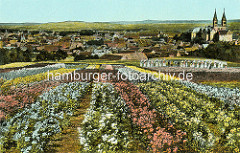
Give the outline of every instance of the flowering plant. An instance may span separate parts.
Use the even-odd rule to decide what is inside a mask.
[[[146,146],[148,149],[154,152],[161,152],[165,151],[172,152],[177,152],[178,148],[182,148],[183,140],[185,133],[181,131],[174,128],[172,124],[168,123],[161,114],[160,114],[153,108],[148,100],[136,86],[130,83],[123,82],[119,82],[114,84],[116,89],[121,95],[130,110],[131,115],[133,124],[136,128],[136,134]]]
[[[158,82],[150,82],[145,84],[143,83],[139,84],[140,90],[147,94],[154,107],[160,112],[164,114],[173,124],[175,126],[180,129],[184,129],[187,133],[188,139],[188,148],[192,148],[192,151],[208,151],[218,147],[219,142],[225,142],[221,145],[225,146],[224,145],[231,140],[229,139],[225,139],[225,135],[234,127],[239,127],[239,122],[238,115],[234,115],[236,111],[231,112],[226,110],[222,101],[215,99],[210,98],[206,95],[196,92],[184,86],[177,82],[160,81]],[[237,132],[233,133],[233,137],[237,137]],[[224,135],[219,134],[220,130]]]
[[[101,84],[103,83],[93,84],[92,95],[92,99],[88,111],[85,115],[82,128],[79,129],[80,137],[80,142],[83,147],[83,151],[87,152],[92,151],[97,152],[125,150],[128,148],[128,145],[131,141],[128,127],[130,124],[127,113],[126,106],[125,102],[121,98],[116,92],[111,84],[107,83]]]
[[[12,63],[3,65],[0,66],[1,69],[10,68],[18,67],[22,67],[30,65],[35,64],[34,62],[14,62],[16,63]]]
[[[44,93],[38,97],[37,101],[30,106],[25,108],[17,113],[12,117],[5,120],[0,128],[0,144],[1,152],[5,152],[7,147],[14,147],[18,148],[22,152],[43,152],[45,147],[49,140],[50,136],[60,132],[63,122],[67,122],[67,116],[72,115],[74,110],[80,105],[79,100],[84,94],[89,83],[69,83],[67,84],[62,84],[54,89]]]
[[[6,79],[7,80],[11,80],[19,77],[23,77],[37,74],[43,73],[48,71],[55,70],[62,68],[65,68],[65,64],[56,64],[52,65],[48,65],[44,67],[36,68],[25,68],[18,70],[11,71],[6,73],[0,73],[0,78]]]

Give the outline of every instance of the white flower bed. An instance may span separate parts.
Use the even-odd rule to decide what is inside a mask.
[[[83,123],[82,129],[79,129],[80,137],[80,144],[83,145],[83,151],[90,152],[116,151],[119,150],[126,149],[129,142],[130,142],[129,138],[129,134],[127,130],[128,125],[129,121],[126,108],[126,104],[116,92],[111,84],[94,84],[92,95],[92,99],[90,103],[90,107],[85,115]]]
[[[240,106],[240,92],[238,88],[233,89],[221,87],[214,87],[212,86],[199,84],[191,82],[185,81],[181,81],[179,82],[187,87],[192,89],[196,91],[208,95],[206,96],[217,98],[223,101],[230,106],[231,106],[235,105]]]
[[[38,99],[36,103],[30,105],[30,107],[24,109],[16,114],[11,118],[3,122],[0,128],[0,151],[3,145],[6,145],[10,142],[16,142],[21,151],[25,153],[32,152],[42,152],[45,146],[48,142],[50,136],[57,133],[61,131],[61,125],[63,120],[66,115],[72,115],[74,109],[80,104],[78,100],[84,95],[85,91],[89,84],[87,83],[75,83],[63,84],[41,95]]]
[[[60,68],[65,68],[65,64],[61,63],[57,63],[59,64],[50,65],[44,66],[46,67],[30,68],[25,68],[18,70],[11,71],[6,73],[0,73],[0,78],[2,78],[8,80],[14,79],[19,77],[23,77],[31,75],[33,75],[46,72],[49,70],[49,71],[54,70],[56,70]]]

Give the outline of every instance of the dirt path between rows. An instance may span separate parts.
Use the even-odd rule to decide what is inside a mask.
[[[70,124],[62,130],[62,132],[57,134],[52,137],[50,142],[47,147],[46,153],[56,153],[54,152],[63,153],[75,153],[80,151],[81,147],[79,139],[79,134],[77,128],[80,127],[82,122],[84,118],[84,114],[86,113],[87,109],[90,105],[92,91],[91,88],[89,90],[84,97],[80,101],[81,104],[79,108],[75,111],[74,115],[70,117]]]

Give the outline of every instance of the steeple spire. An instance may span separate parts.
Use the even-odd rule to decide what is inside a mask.
[[[215,11],[213,19],[213,28],[217,27],[218,25],[218,21],[217,17],[216,8]]]
[[[222,18],[222,24],[221,22],[222,27],[226,27],[227,25],[227,21],[225,13],[225,9],[224,7],[224,12]]]
[[[217,16],[216,9],[215,7],[215,11],[214,15],[213,20],[217,20]]]
[[[225,19],[226,21],[225,9],[224,7],[224,11],[222,19]]]

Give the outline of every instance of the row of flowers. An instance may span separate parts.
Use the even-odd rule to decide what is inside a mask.
[[[68,121],[68,117],[72,115],[75,109],[81,105],[79,99],[83,97],[89,85],[88,83],[75,83],[62,84],[59,86],[44,93],[37,99],[35,103],[31,104],[30,107],[26,107],[21,111],[20,111],[10,118],[1,123],[0,138],[0,152],[4,152],[7,150],[11,150],[11,147],[24,153],[33,152],[44,152],[44,148],[49,141],[50,137],[55,134],[60,132],[64,124]]]
[[[180,114],[176,113],[176,117],[182,116],[178,119],[184,118],[184,114],[182,114],[182,110],[186,111],[186,114],[189,115],[189,109],[187,113],[186,108],[194,108],[190,111],[196,114],[199,113],[204,116],[204,119],[209,117],[208,124],[214,123],[218,122],[218,125],[213,125],[217,127],[218,131],[222,131],[224,134],[220,137],[222,138],[226,136],[228,138],[223,142],[224,146],[228,146],[231,150],[240,144],[239,139],[240,134],[237,129],[235,130],[231,130],[231,127],[238,127],[238,118],[240,117],[238,111],[236,111],[236,108],[239,108],[240,100],[240,93],[238,88],[233,89],[225,88],[221,87],[221,88],[207,85],[203,85],[190,82],[186,81],[177,81],[187,87],[177,86],[173,87],[179,89],[185,88],[185,90],[192,94],[199,94],[198,98],[194,99],[195,103],[201,104],[205,107],[198,106],[194,106],[194,107],[190,104],[184,103],[182,109],[177,106],[172,106],[174,111],[180,112]],[[199,129],[205,129],[205,130],[192,134],[196,137],[201,137],[199,138],[194,138],[201,140],[200,146],[201,149],[202,146],[209,147],[215,141],[221,141],[215,136],[213,136],[205,124],[202,125],[205,125]],[[172,91],[168,93],[175,95],[175,99],[172,97],[168,98],[173,100],[173,99],[177,102],[183,100],[180,98],[182,93],[177,96],[175,94],[176,91]],[[200,100],[203,96],[209,99],[215,103],[204,102]],[[147,72],[138,68],[130,67],[140,72]],[[196,118],[190,118],[199,124],[200,119]],[[200,108],[204,110],[200,113],[199,110]],[[155,96],[160,93],[157,92],[153,95]],[[220,100],[224,101],[226,103],[222,103]],[[205,141],[204,138],[204,132],[205,133]],[[206,139],[207,134],[209,138]],[[178,84],[177,82],[172,84]],[[161,89],[162,91],[167,89]],[[162,96],[160,95],[159,100]],[[205,132],[208,131],[208,134]],[[162,100],[164,101],[164,97]],[[168,108],[170,108],[168,104]],[[207,112],[207,116],[205,112]],[[183,128],[184,130],[184,125]]]
[[[145,69],[136,67],[134,66],[127,66],[123,67],[115,68],[118,69],[120,73],[124,75],[130,82],[135,82],[133,83],[140,82],[154,81],[159,80],[177,80],[179,79],[173,76],[168,75],[165,73],[158,73],[158,72]]]
[[[240,90],[237,88],[234,89],[222,87],[216,87],[208,85],[200,84],[195,83],[186,81],[180,81],[180,83],[187,87],[192,89],[200,93],[206,94],[207,96],[217,98],[223,101],[233,109],[233,108],[235,105],[240,106]]]
[[[69,69],[61,68],[57,70],[53,70],[48,72],[32,75],[30,76],[20,77],[10,80],[5,81],[2,83],[1,84],[1,90],[4,91],[9,90],[12,86],[16,86],[22,84],[26,84],[30,83],[44,80],[49,80],[47,79],[51,80],[52,76],[51,74],[53,74],[55,76],[56,76],[55,74],[61,74],[70,73],[74,71],[76,69]]]
[[[183,86],[177,82],[162,82],[156,82],[144,84],[145,83],[139,84],[140,89],[149,97],[153,105],[158,111],[163,113],[177,128],[183,129],[187,132],[188,140],[188,148],[192,148],[191,152],[192,151],[204,151],[213,149],[218,147],[219,144],[229,149],[234,149],[239,146],[239,142],[240,134],[238,130],[231,130],[240,126],[237,111],[230,111],[224,108],[224,103],[216,99],[212,99],[207,96],[193,91],[188,88]]]
[[[13,63],[2,65],[1,64],[0,69],[10,68],[21,67],[28,66],[29,65],[36,64],[33,62],[15,62],[17,63]]]
[[[54,81],[48,82],[50,81],[43,81],[41,82],[35,82],[30,84],[19,86],[16,88],[11,88],[11,89],[4,92],[0,92],[0,110],[1,114],[0,116],[0,120],[4,119],[8,116],[13,114],[17,112],[18,110],[23,108],[29,104],[35,102],[36,98],[41,94],[46,91],[49,90],[50,87],[55,87],[59,85],[60,83],[61,82]]]
[[[236,88],[240,89],[240,82],[238,81],[219,81],[215,82],[211,81],[203,81],[205,82],[201,82],[201,84],[204,84],[216,87],[222,87],[229,88],[233,89]]]
[[[114,152],[126,150],[128,147],[128,145],[131,141],[129,134],[130,122],[126,108],[126,104],[116,92],[111,84],[107,83],[98,83],[93,85],[92,94],[92,98],[90,104],[90,106],[85,116],[84,120],[82,124],[82,128],[79,129],[80,137],[80,143],[83,147],[82,152],[105,152],[114,151]]]
[[[133,129],[135,132],[136,138],[140,140],[144,144],[148,151],[157,152],[165,152],[163,151],[171,152],[175,152],[183,150],[183,145],[184,147],[186,141],[184,139],[186,133],[173,127],[173,125],[168,122],[163,115],[157,112],[151,105],[147,98],[136,86],[131,83],[123,82],[119,82],[114,84],[116,90],[120,93],[122,97],[125,101],[129,109],[132,120],[133,125]]]
[[[48,65],[44,67],[34,68],[23,68],[19,70],[16,70],[5,73],[0,73],[0,78],[6,79],[7,80],[11,80],[19,77],[23,77],[37,74],[42,73],[53,70],[56,70],[61,68],[65,68],[65,64],[56,64],[52,65]]]
[[[135,83],[136,81],[136,79],[130,75],[134,73],[139,74],[150,74],[154,76],[156,77],[154,78],[159,78],[159,75],[161,75],[159,80],[170,81],[170,79],[174,81],[178,81],[185,86],[196,91],[197,92],[202,93],[212,98],[217,98],[223,101],[228,105],[225,106],[231,106],[229,107],[233,109],[233,108],[235,105],[240,106],[240,91],[238,88],[230,89],[232,88],[218,87],[211,86],[209,85],[199,84],[187,81],[183,81],[176,78],[169,77],[168,78],[166,74],[158,74],[158,73],[153,71],[147,70],[133,66],[127,66],[124,68],[120,68],[119,71],[128,77],[131,82],[134,78]],[[147,78],[142,77],[143,80],[152,81],[153,79],[147,77]],[[142,81],[140,76],[137,80],[137,82]]]
[[[68,80],[62,81],[50,81],[47,79],[48,73],[46,72],[47,73],[43,73],[30,76],[22,77],[17,78],[12,80],[7,80],[0,79],[0,84],[1,88],[0,93],[0,120],[4,119],[8,116],[13,114],[17,112],[18,110],[23,108],[29,104],[34,102],[38,96],[51,87],[55,87],[59,85],[60,83],[65,82],[69,82]],[[52,73],[58,73],[62,74],[67,73],[74,71],[75,70],[69,69],[60,69],[58,70],[54,70],[49,72]]]

